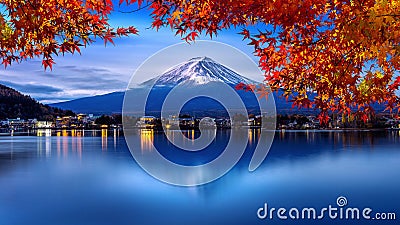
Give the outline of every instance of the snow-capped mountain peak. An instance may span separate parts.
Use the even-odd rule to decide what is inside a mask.
[[[257,83],[257,82],[242,76],[237,73],[236,72],[206,56],[201,57],[197,57],[193,58],[170,69],[155,79],[157,80],[155,85],[160,86],[174,86],[178,84],[193,85],[201,85],[206,84],[212,82],[223,82],[231,85],[235,85],[240,83],[251,84]],[[151,83],[154,83],[154,79],[143,83],[143,85]]]
[[[198,61],[197,62],[201,61],[205,62],[205,61],[209,62],[216,63],[214,60],[206,56],[202,56],[204,57],[196,57],[189,60],[190,62],[194,62]]]

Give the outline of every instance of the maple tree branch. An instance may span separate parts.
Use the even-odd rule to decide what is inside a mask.
[[[27,0],[27,1],[31,6],[33,9],[37,9],[36,8],[32,3],[30,0]]]
[[[145,5],[140,7],[140,8],[130,11],[124,11],[118,10],[118,12],[127,14],[132,13],[134,13],[142,10],[149,7],[154,1],[150,1]]]

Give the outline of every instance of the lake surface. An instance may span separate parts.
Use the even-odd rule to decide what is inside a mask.
[[[258,135],[259,131],[255,130],[249,132],[250,140],[245,154],[236,166],[226,175],[212,183],[195,187],[179,187],[163,183],[151,177],[136,164],[128,149],[123,135],[118,130],[82,131],[52,131],[48,130],[19,136],[0,136],[0,225],[25,225],[29,224],[52,225],[114,225],[125,224],[140,225],[241,224],[399,224],[400,208],[400,131],[277,131],[273,145],[267,157],[261,166],[254,173],[247,170]],[[319,209],[331,205],[337,207],[336,199],[341,195],[347,198],[348,206],[361,208],[370,207],[374,212],[396,212],[396,220],[345,220],[325,218],[321,220],[305,219],[301,220],[281,220],[277,218],[260,220],[257,216],[257,210],[266,203],[271,207],[299,208],[312,207]],[[203,163],[216,157],[220,153],[229,137],[229,131],[219,131],[215,140],[204,154],[194,157],[186,153],[173,154],[175,150],[170,144],[163,133],[150,131],[137,131],[137,137],[143,152],[147,151],[152,143],[162,147],[163,154],[169,157],[176,157],[176,162],[192,164]],[[186,135],[193,138],[198,134],[188,131]]]

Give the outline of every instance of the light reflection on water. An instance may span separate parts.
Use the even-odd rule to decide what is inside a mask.
[[[101,151],[107,151],[110,146],[108,146],[109,141],[113,144],[114,149],[116,149],[119,142],[122,137],[120,131],[116,129],[109,131],[106,129],[89,131],[79,130],[58,130],[44,129],[42,130],[38,130],[35,132],[30,132],[30,137],[37,136],[36,141],[37,148],[37,153],[38,157],[44,157],[48,158],[52,156],[52,150],[56,151],[57,158],[63,157],[68,159],[68,154],[74,155],[81,159],[84,146],[85,135],[91,137],[101,137]],[[3,142],[9,141],[12,146],[14,142],[19,142],[24,140],[25,136],[20,135],[16,136],[12,135],[3,137]],[[112,140],[109,140],[111,135],[113,136]],[[5,152],[0,150],[0,154]],[[148,144],[152,143],[147,140]],[[13,148],[11,148],[11,152],[13,152]],[[0,147],[1,150],[5,149]],[[143,141],[147,141],[145,140],[142,138]],[[0,142],[2,142],[1,138]]]
[[[152,129],[143,129],[141,130],[140,131],[140,138],[141,148],[142,152],[149,151],[153,150],[152,149],[154,138],[154,130]]]
[[[370,206],[382,211],[399,209],[400,196],[399,192],[400,158],[398,147],[400,143],[400,131],[349,131],[281,131],[276,133],[275,140],[271,150],[262,166],[251,174],[247,170],[252,150],[259,137],[260,130],[249,130],[249,146],[243,158],[230,173],[213,183],[199,187],[183,188],[164,184],[152,178],[136,165],[127,148],[122,134],[117,130],[81,131],[75,130],[49,131],[45,130],[25,136],[0,136],[0,224],[59,224],[213,224],[301,224],[301,222],[259,221],[255,215],[255,210],[265,202],[277,206],[323,206],[333,203],[339,195],[345,195],[353,206]],[[136,134],[143,152],[150,150],[153,143],[164,148],[166,156],[174,156],[174,151],[162,133],[151,130],[141,130]],[[199,134],[194,131],[188,131],[183,133],[189,140],[185,143],[190,144]],[[225,139],[229,138],[228,132],[219,131],[216,138]],[[178,160],[193,160],[190,154],[178,155]],[[219,155],[212,152],[197,157],[208,159]],[[373,223],[363,221],[354,224],[394,224],[389,222]],[[223,144],[217,141],[212,143],[213,148],[223,148]],[[303,221],[304,224],[320,224],[320,221]],[[324,221],[324,223],[338,224],[338,221]]]

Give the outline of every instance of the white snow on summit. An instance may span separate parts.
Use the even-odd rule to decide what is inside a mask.
[[[230,69],[223,65],[216,62],[210,58],[206,57],[198,57],[190,59],[189,61],[180,64],[170,69],[157,78],[156,86],[174,86],[183,82],[188,85],[201,85],[206,84],[210,82],[217,81],[224,82],[228,84],[235,85],[240,83],[251,84],[259,83],[257,82],[242,76]],[[154,79],[142,83],[142,85],[154,83]]]

